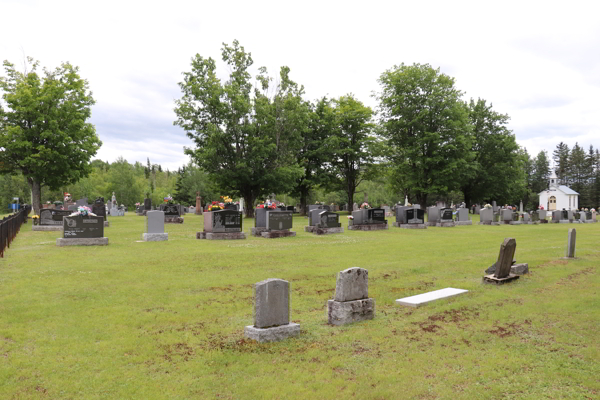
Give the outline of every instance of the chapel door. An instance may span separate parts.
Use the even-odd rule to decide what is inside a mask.
[[[551,196],[549,199],[549,201],[548,210],[551,211],[556,210],[556,198],[555,196]]]

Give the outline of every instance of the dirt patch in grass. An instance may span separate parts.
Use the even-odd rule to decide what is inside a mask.
[[[531,321],[526,319],[523,323],[519,323],[515,322],[504,324],[505,325],[495,323],[493,329],[488,331],[490,333],[502,338],[509,336],[512,336],[518,333],[523,333],[525,330],[522,325],[531,325]]]
[[[553,260],[539,265],[535,268],[537,269],[554,265],[564,265],[568,264],[568,261],[566,260]]]

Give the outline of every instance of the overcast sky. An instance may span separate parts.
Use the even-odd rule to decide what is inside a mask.
[[[252,55],[255,67],[265,66],[274,77],[282,64],[291,67],[291,78],[305,86],[307,99],[313,100],[326,95],[334,98],[351,92],[374,109],[376,104],[371,94],[379,89],[377,79],[381,73],[397,64],[428,63],[456,79],[456,86],[465,92],[465,100],[481,98],[493,103],[494,109],[511,117],[510,126],[518,141],[533,156],[544,149],[551,153],[559,142],[600,147],[600,2],[504,1],[500,2],[430,1],[305,1],[299,2],[269,1],[104,1],[100,2],[0,0],[0,57],[22,66],[24,55],[33,57],[52,69],[65,60],[79,67],[81,76],[89,81],[96,102],[91,120],[103,144],[96,157],[111,162],[121,155],[130,162],[150,160],[172,170],[186,163],[182,147],[193,145],[181,128],[174,126],[174,100],[181,96],[177,83],[182,80],[182,71],[190,71],[190,60],[196,53],[217,60],[221,78],[226,78],[228,71],[220,59],[221,45],[237,39]]]

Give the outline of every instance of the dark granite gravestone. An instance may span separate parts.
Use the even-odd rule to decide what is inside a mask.
[[[424,224],[424,210],[420,209],[416,209],[412,208],[413,209],[407,209],[405,210],[406,216],[406,223],[409,224]]]
[[[143,205],[141,205],[136,207],[136,213],[140,215],[142,215],[144,211],[145,210]]]
[[[561,213],[561,220],[569,220],[569,211],[565,210],[562,210]]]
[[[102,217],[105,221],[106,219],[106,208],[103,197],[100,197],[96,199],[92,205],[92,213],[96,214],[97,216]]]
[[[519,278],[519,275],[511,274],[511,269],[516,249],[516,240],[513,238],[506,238],[501,246],[498,258],[495,264],[495,271],[493,275],[488,275],[484,276],[483,281],[486,283],[492,283],[501,284]]]
[[[441,222],[448,222],[453,220],[453,210],[450,208],[442,208],[440,212],[440,218]]]
[[[386,224],[385,214],[385,210],[380,208],[370,208],[372,209],[367,209],[367,222],[365,223],[372,224]]]
[[[152,202],[150,198],[145,198],[144,201],[144,210],[148,211],[151,210],[152,210]]]
[[[323,228],[336,228],[341,227],[341,223],[339,221],[339,214],[332,212],[327,211],[323,211],[319,213],[319,220],[318,227]]]
[[[539,212],[535,211],[531,213],[531,219],[533,223],[539,222],[540,220],[540,216]]]
[[[48,226],[52,225],[63,226],[63,217],[68,216],[73,212],[67,210],[43,209],[40,213],[40,218],[39,225],[43,225]]]
[[[228,210],[224,210],[208,212],[204,214],[204,231],[207,232],[219,233],[238,232],[242,232],[242,214],[240,211]]]
[[[225,204],[224,207],[225,210],[230,210],[237,211],[239,207],[239,205],[233,204]]]
[[[161,206],[161,211],[165,212],[165,217],[177,217],[181,215],[180,205],[170,204],[164,204],[162,205]]]
[[[256,209],[255,210],[255,227],[258,228],[266,228],[266,215],[267,211],[277,211],[275,210],[271,210],[264,208],[258,208]]]
[[[266,228],[269,230],[282,230],[291,229],[293,224],[293,213],[289,211],[281,211],[269,210],[266,214]]]
[[[520,216],[518,212],[513,212],[512,215],[512,221],[519,221],[519,216]]]
[[[294,212],[295,210],[294,206],[286,206],[286,211],[290,211]]]
[[[100,217],[94,217],[75,216],[71,217],[64,217],[63,222],[63,238],[68,239],[78,239],[101,238],[103,237],[104,225],[104,219]]]

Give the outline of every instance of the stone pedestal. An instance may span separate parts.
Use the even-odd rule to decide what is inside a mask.
[[[498,285],[506,283],[515,280],[519,278],[519,275],[510,274],[506,277],[502,278],[498,278],[493,275],[487,275],[482,278],[482,282],[488,284],[496,284]]]
[[[265,227],[255,227],[251,228],[251,235],[257,237],[261,237],[261,235],[262,233],[267,231],[267,228]]]
[[[522,223],[522,221],[510,221],[510,223],[508,224],[513,225],[521,225]]]
[[[110,222],[108,221],[104,221],[104,227],[110,227]]]
[[[466,221],[457,221],[454,223],[458,226],[472,225],[472,221],[470,220]]]
[[[180,224],[184,222],[184,218],[182,217],[173,217],[165,216],[164,221],[164,223],[180,223]]]
[[[272,238],[289,237],[296,236],[296,232],[287,230],[266,230],[268,231],[263,231],[260,235],[261,237],[266,238]]]
[[[339,233],[343,233],[344,231],[343,227],[335,227],[327,228],[313,227],[316,228],[312,230],[312,233],[318,235],[322,235]]]
[[[299,335],[300,331],[300,325],[295,323],[288,323],[290,324],[266,328],[258,328],[252,325],[246,326],[244,332],[246,337],[258,341],[259,343],[279,341]]]
[[[479,222],[478,225],[488,225],[499,226],[500,224],[501,223],[490,221],[482,221],[484,222]]]
[[[456,226],[454,221],[444,222],[443,221],[435,224],[436,227],[454,227]]]
[[[93,245],[101,246],[108,245],[108,238],[104,237],[98,238],[57,238],[56,245],[60,247],[67,246],[95,246]]]
[[[348,226],[348,229],[351,230],[372,231],[375,230],[385,230],[389,229],[389,228],[388,224],[353,224]]]
[[[143,241],[167,241],[168,239],[168,233],[143,233]]]
[[[427,225],[425,223],[423,224],[400,224],[396,222],[394,222],[393,225],[394,227],[398,227],[404,229],[427,229]]]
[[[63,230],[63,226],[61,225],[33,225],[32,227],[32,231],[61,231]]]
[[[228,232],[224,233],[206,232],[197,232],[196,237],[197,239],[218,240],[231,240],[246,239],[246,236],[244,232]]]
[[[351,301],[346,301],[342,302],[333,300],[328,300],[327,307],[327,313],[328,323],[334,325],[342,325],[359,321],[373,319],[375,314],[375,300],[371,298]]]

